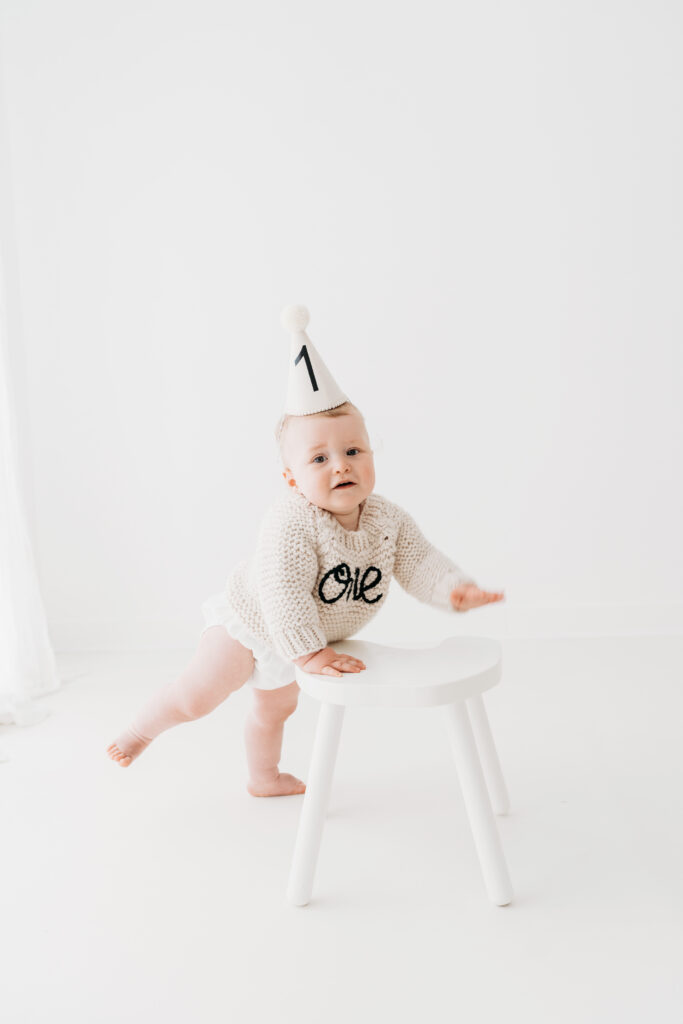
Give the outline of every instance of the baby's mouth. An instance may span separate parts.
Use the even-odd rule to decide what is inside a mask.
[[[343,482],[337,485],[336,485],[334,489],[345,488],[351,486],[355,486],[355,483],[351,481],[347,481],[349,482]]]

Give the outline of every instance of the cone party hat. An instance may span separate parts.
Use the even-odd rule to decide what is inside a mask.
[[[306,328],[309,322],[309,314],[307,308],[301,305],[291,305],[284,308],[281,314],[281,324],[291,336],[289,364],[289,373],[285,413],[299,416],[312,414],[334,408],[349,400],[339,387],[306,333]]]

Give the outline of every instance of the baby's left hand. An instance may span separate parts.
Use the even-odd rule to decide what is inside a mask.
[[[486,604],[504,600],[504,592],[488,592],[481,589],[475,584],[462,584],[451,591],[450,600],[452,607],[459,612],[463,612]]]

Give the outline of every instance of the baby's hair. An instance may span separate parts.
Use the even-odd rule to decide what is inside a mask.
[[[281,461],[284,463],[283,445],[287,424],[295,415],[285,413],[281,417],[277,424],[275,431],[275,436],[279,449]],[[350,401],[346,401],[337,407],[309,415],[317,415],[333,417],[337,417],[349,413],[352,409],[360,414],[362,419],[362,414],[358,408]]]

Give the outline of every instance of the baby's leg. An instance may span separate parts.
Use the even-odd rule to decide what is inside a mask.
[[[297,705],[299,688],[295,681],[288,685],[272,690],[254,689],[254,700],[245,722],[245,742],[250,779],[247,785],[248,792],[254,796],[275,796],[305,793],[306,786],[302,781],[287,773],[280,773],[278,768],[281,752],[285,719],[293,713]]]
[[[109,756],[121,766],[127,767],[157,735],[172,726],[199,718],[213,710],[233,692],[242,686],[252,673],[254,661],[252,652],[228,634],[222,624],[208,628],[203,632],[193,659],[178,679],[169,683],[150,699],[125,731],[107,749]]]

